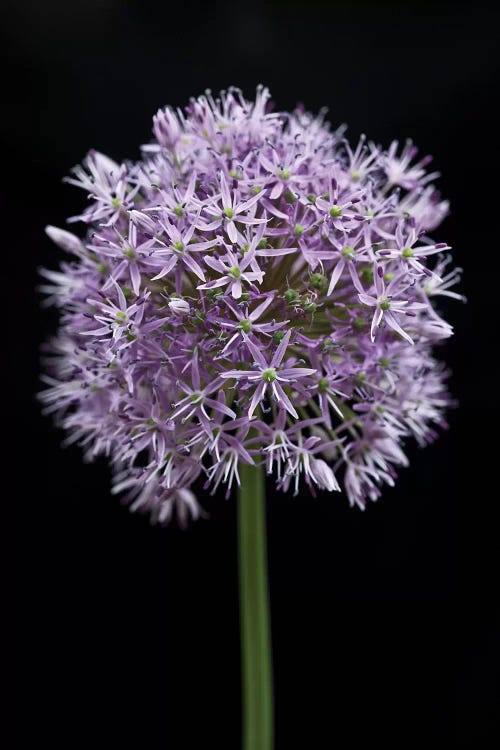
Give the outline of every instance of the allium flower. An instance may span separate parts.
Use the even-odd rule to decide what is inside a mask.
[[[426,172],[427,157],[415,163],[416,148],[408,143],[400,153],[396,141],[386,151],[363,139],[352,151],[340,130],[331,132],[323,120],[299,109],[292,113],[270,113],[268,89],[259,88],[254,102],[247,102],[237,89],[192,100],[184,112],[166,108],[154,117],[155,142],[143,147],[142,161],[119,164],[93,150],[68,181],[89,193],[89,207],[77,218],[88,226],[82,239],[64,230],[47,226],[48,236],[72,257],[57,272],[42,271],[47,282],[42,289],[63,314],[41,400],[89,457],[107,454],[114,470],[114,492],[124,491],[133,508],[147,509],[161,523],[175,514],[182,524],[201,513],[191,486],[202,475],[207,490],[239,481],[239,464],[263,464],[280,489],[345,490],[351,504],[361,507],[379,496],[381,484],[393,484],[397,467],[408,464],[402,445],[412,435],[422,444],[433,439],[450,400],[445,385],[446,373],[433,356],[433,347],[453,331],[433,307],[436,296],[462,297],[451,289],[460,278],[460,269],[449,268],[448,246],[429,237],[447,212]]]

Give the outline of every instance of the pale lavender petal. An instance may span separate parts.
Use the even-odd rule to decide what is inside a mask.
[[[247,335],[244,335],[244,340],[254,360],[262,369],[267,369],[268,365],[265,359],[260,350]]]
[[[266,382],[261,381],[256,388],[251,401],[248,411],[248,417],[251,418],[254,412],[258,405],[262,401],[263,394],[266,388]]]
[[[296,411],[283,389],[279,383],[275,382],[272,385],[276,398],[280,404],[282,404],[287,411],[296,419],[298,419],[298,415]]]
[[[291,335],[291,330],[288,330],[276,350],[271,361],[271,367],[277,367],[282,360],[288,346]]]
[[[252,321],[256,321],[269,306],[273,301],[273,297],[269,296],[261,303],[250,313],[249,318]]]
[[[202,269],[196,260],[189,255],[189,252],[187,252],[182,255],[182,259],[184,263],[201,281],[205,282],[205,276]]]
[[[176,264],[178,259],[177,256],[171,256],[169,260],[165,264],[162,269],[160,273],[153,277],[152,278],[153,281],[160,279],[169,274]]]
[[[331,295],[343,272],[345,267],[345,260],[340,260],[336,265],[332,273],[327,293],[327,297]]]

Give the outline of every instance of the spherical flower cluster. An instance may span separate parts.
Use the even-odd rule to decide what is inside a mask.
[[[461,297],[450,289],[458,281],[461,269],[450,269],[449,247],[429,236],[449,210],[431,183],[436,174],[426,174],[427,159],[415,161],[416,149],[408,142],[401,151],[395,141],[387,151],[362,139],[353,151],[340,129],[332,133],[322,119],[299,109],[290,114],[270,112],[268,89],[259,88],[254,102],[247,102],[237,89],[192,100],[186,110],[160,109],[153,121],[155,141],[143,147],[142,161],[119,164],[93,150],[67,181],[89,193],[90,204],[81,215],[71,218],[88,226],[83,239],[56,227],[47,227],[49,237],[73,257],[56,272],[44,270],[44,291],[63,315],[41,397],[73,440],[83,444],[88,459],[105,453],[114,470],[114,491],[162,523],[175,514],[181,523],[202,511],[190,487],[202,475],[208,491],[225,484],[228,493],[239,480],[238,464],[264,464],[279,489],[344,490],[352,506],[379,498],[381,484],[394,482],[396,467],[408,464],[402,445],[409,435],[422,444],[432,439],[450,401],[445,385],[446,373],[433,356],[433,346],[451,335],[452,329],[433,308],[436,296]]]

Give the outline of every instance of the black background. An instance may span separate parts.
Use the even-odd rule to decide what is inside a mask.
[[[138,145],[150,139],[151,117],[160,105],[185,105],[190,96],[236,84],[251,98],[258,82],[269,85],[278,109],[291,109],[300,99],[313,111],[326,104],[332,123],[348,122],[352,140],[362,132],[382,144],[411,136],[442,173],[439,183],[453,210],[435,236],[450,243],[465,271],[463,288],[470,302],[445,307],[457,333],[441,352],[452,368],[451,388],[461,407],[450,414],[451,429],[424,452],[410,446],[411,467],[402,473],[398,485],[364,513],[348,509],[345,496],[286,497],[269,490],[268,521],[276,702],[276,748],[350,747],[366,741],[403,744],[444,741],[453,746],[491,746],[494,732],[496,646],[494,569],[498,531],[492,520],[497,486],[498,365],[493,361],[499,335],[493,325],[497,305],[498,257],[498,129],[494,119],[498,67],[494,49],[500,14],[482,3],[301,2],[230,4],[155,3],[150,0],[89,0],[83,2],[24,2],[8,5],[2,48],[10,56],[5,84],[13,96],[2,116],[7,160],[14,167],[12,179],[1,180],[3,224],[15,229],[12,244],[2,251],[14,263],[3,292],[9,291],[15,347],[10,369],[22,403],[14,421],[16,428],[18,539],[18,680],[20,688],[19,746],[142,748],[238,748],[240,727],[239,651],[234,502],[218,496],[205,503],[212,516],[187,530],[152,528],[146,518],[132,515],[110,496],[106,465],[82,465],[78,448],[60,449],[61,436],[40,413],[34,395],[38,387],[39,344],[54,328],[54,315],[39,310],[36,267],[55,266],[61,256],[42,232],[47,223],[59,225],[82,208],[85,196],[60,181],[92,146],[116,159],[139,157]]]

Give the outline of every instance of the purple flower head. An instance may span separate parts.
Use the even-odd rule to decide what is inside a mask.
[[[363,139],[352,149],[340,129],[336,131],[301,108],[291,113],[269,112],[269,92],[260,86],[254,102],[246,101],[237,89],[194,99],[184,111],[167,108],[154,115],[154,142],[144,146],[141,161],[119,164],[93,150],[67,181],[85,190],[90,201],[82,214],[69,220],[84,222],[82,237],[52,226],[46,232],[70,257],[58,271],[43,270],[43,292],[63,313],[40,399],[68,433],[68,442],[80,442],[88,458],[107,454],[114,473],[114,491],[161,523],[175,516],[182,525],[203,514],[191,486],[201,477],[210,493],[223,484],[227,493],[239,482],[239,464],[263,464],[279,490],[345,491],[351,504],[361,507],[380,496],[382,484],[394,484],[397,468],[408,464],[403,444],[412,435],[421,445],[433,440],[451,401],[446,388],[446,372],[434,358],[433,346],[453,332],[434,304],[444,297],[463,299],[454,289],[461,271],[452,267],[449,246],[430,237],[449,209],[434,189],[425,158],[415,161],[416,148],[408,142],[401,152],[396,141],[386,150]]]

